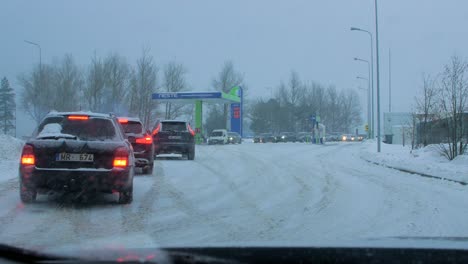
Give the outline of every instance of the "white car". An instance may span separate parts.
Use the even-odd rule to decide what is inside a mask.
[[[226,129],[216,129],[212,131],[208,139],[208,143],[209,145],[216,144],[227,144],[228,142],[228,133]]]

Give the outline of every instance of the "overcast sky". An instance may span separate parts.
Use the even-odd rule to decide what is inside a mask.
[[[263,0],[259,1],[247,0],[225,1],[219,0],[171,1],[152,1],[89,0],[72,1],[54,0],[44,1],[0,0],[1,5],[0,76],[6,76],[16,89],[20,89],[16,80],[19,73],[28,72],[39,59],[38,52],[34,46],[26,44],[25,39],[41,44],[43,63],[50,63],[67,53],[71,53],[81,67],[87,65],[94,53],[104,56],[114,52],[124,55],[132,65],[141,54],[143,46],[150,48],[157,64],[161,66],[172,60],[184,64],[188,70],[188,81],[193,90],[211,90],[211,81],[226,60],[232,60],[237,70],[243,73],[250,88],[250,96],[261,96],[269,93],[268,87],[276,87],[281,80],[287,80],[291,70],[297,71],[302,79],[335,86],[339,89],[366,87],[366,83],[356,79],[357,74],[367,78],[367,65],[353,61],[353,57],[370,59],[369,36],[361,32],[352,32],[348,29],[353,26],[374,31],[373,0],[293,0],[283,1]],[[386,112],[388,108],[388,50],[392,49],[392,78],[393,100],[392,107],[394,111],[410,111],[423,73],[438,74],[452,55],[456,54],[466,58],[468,46],[468,0],[379,0],[382,108]],[[19,128],[26,131],[32,126],[20,121]],[[365,92],[360,91],[364,110],[366,101]]]

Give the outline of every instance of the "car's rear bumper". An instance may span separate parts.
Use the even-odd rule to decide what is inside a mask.
[[[194,150],[195,147],[194,143],[157,143],[159,144],[155,144],[155,152],[157,155],[160,154],[184,154],[190,151]]]
[[[19,170],[20,181],[26,186],[38,190],[39,192],[54,191],[63,191],[108,192],[116,192],[125,190],[132,184],[133,178],[133,167],[106,169],[61,169],[37,168],[34,166],[21,166]]]
[[[154,157],[154,152],[151,150],[147,151],[139,152],[134,152],[135,162],[135,166],[138,167],[144,167],[148,166],[153,163]]]

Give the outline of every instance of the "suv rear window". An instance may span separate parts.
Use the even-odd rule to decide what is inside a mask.
[[[215,131],[211,133],[211,137],[212,136],[214,137],[223,136],[223,132],[219,131]]]
[[[172,131],[177,132],[183,132],[187,131],[186,125],[185,122],[162,122],[161,131],[166,132]]]
[[[87,120],[70,120],[65,117],[51,117],[45,119],[39,126],[37,136],[39,138],[47,138],[50,134],[50,137],[61,137],[70,138],[70,136],[75,136],[77,140],[89,140],[93,141],[112,140],[117,139],[115,128],[111,120],[103,118],[95,118],[91,117]]]
[[[143,127],[141,123],[136,121],[128,121],[128,123],[121,123],[122,126],[124,130],[124,133],[128,133],[141,134],[143,131]]]

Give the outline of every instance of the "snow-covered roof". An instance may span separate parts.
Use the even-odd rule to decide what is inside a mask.
[[[89,111],[84,111],[68,112],[64,112],[52,111],[48,113],[47,116],[59,116],[78,115],[85,115],[95,117],[100,117],[107,118],[111,117],[111,114],[97,113]]]

